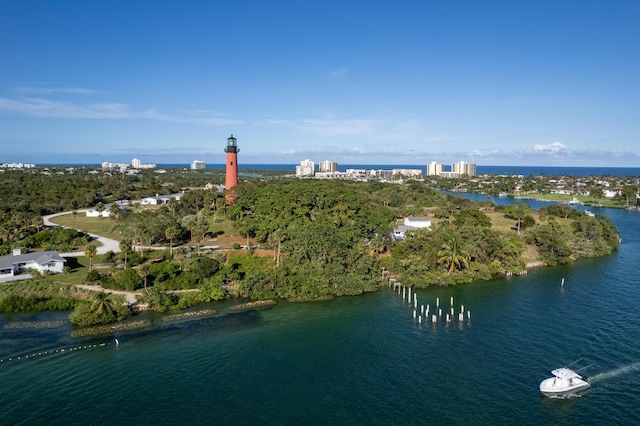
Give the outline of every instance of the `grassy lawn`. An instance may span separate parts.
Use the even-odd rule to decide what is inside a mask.
[[[229,220],[218,218],[217,217],[215,221],[213,217],[209,222],[209,231],[211,235],[218,236],[239,236],[239,231],[235,228],[233,226],[232,222]]]
[[[615,200],[607,198],[594,199],[592,196],[578,195],[551,194],[533,193],[531,194],[519,194],[524,198],[528,198],[543,201],[567,203],[575,197],[577,199],[587,206],[598,205],[609,208],[625,208],[627,203],[623,200]]]
[[[113,239],[120,240],[121,236],[118,231],[114,231],[113,229],[117,222],[113,219],[107,218],[102,219],[91,217],[87,217],[82,213],[75,214],[70,213],[68,214],[55,217],[50,221],[59,225],[66,226]]]

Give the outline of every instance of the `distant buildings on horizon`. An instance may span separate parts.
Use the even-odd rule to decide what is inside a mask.
[[[191,164],[190,169],[192,170],[196,170],[205,169],[206,167],[206,162],[201,160],[194,160]]]
[[[314,161],[307,159],[302,161],[296,167],[296,177],[309,177],[313,176],[319,179],[366,179],[370,178],[393,179],[400,177],[421,177],[423,174],[421,169],[393,169],[389,170],[381,169],[348,169],[344,172],[338,171],[338,163],[327,160],[320,163],[316,173]],[[458,162],[451,165],[451,170],[445,172],[445,166],[434,161],[427,165],[427,175],[438,176],[448,178],[454,178],[463,175],[476,176],[476,164],[463,161]]]
[[[35,168],[36,166],[35,164],[27,163],[6,163],[4,164],[0,164],[0,168],[5,169],[24,169]]]
[[[469,163],[462,161],[452,164],[449,171],[444,170],[445,165],[433,161],[427,165],[427,175],[432,176],[438,176],[448,178],[455,178],[461,175],[476,176],[476,163]]]
[[[156,168],[156,164],[143,164],[140,159],[134,158],[130,164],[122,163],[118,163],[102,162],[101,166],[103,170],[111,170],[118,169],[121,171],[125,171],[129,168],[138,169],[151,169]]]

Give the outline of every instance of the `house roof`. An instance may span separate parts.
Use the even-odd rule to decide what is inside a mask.
[[[12,268],[16,263],[29,262],[35,262],[42,265],[55,261],[67,262],[66,260],[59,255],[57,251],[47,251],[43,252],[36,252],[18,255],[0,256],[0,269]]]
[[[429,217],[421,216],[409,216],[405,218],[410,221],[430,221],[430,219]]]

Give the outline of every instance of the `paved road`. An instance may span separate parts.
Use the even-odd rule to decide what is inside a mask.
[[[94,234],[89,234],[93,239],[101,244],[97,249],[97,254],[104,254],[110,251],[116,253],[120,252],[119,242],[115,240],[105,237]],[[50,215],[43,216],[43,222],[45,226],[61,226],[50,221],[51,218],[71,213],[69,212],[63,212]],[[60,253],[60,256],[65,257],[79,257],[84,256],[84,252],[73,252],[71,253]],[[86,209],[76,211],[79,213],[83,213],[86,212]],[[80,229],[77,230],[85,232]],[[68,228],[70,227],[62,226]]]

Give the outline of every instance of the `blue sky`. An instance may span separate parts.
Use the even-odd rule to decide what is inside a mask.
[[[640,167],[640,2],[634,0],[516,1],[511,0],[333,1],[276,0],[262,1],[89,1],[1,0],[0,13],[0,162],[73,163],[129,162],[135,157],[146,163],[188,163],[196,159],[223,164],[226,139],[231,133],[238,139],[240,165],[260,163],[293,164],[305,159],[353,164],[423,165],[432,161],[448,164],[462,160],[484,165]]]

